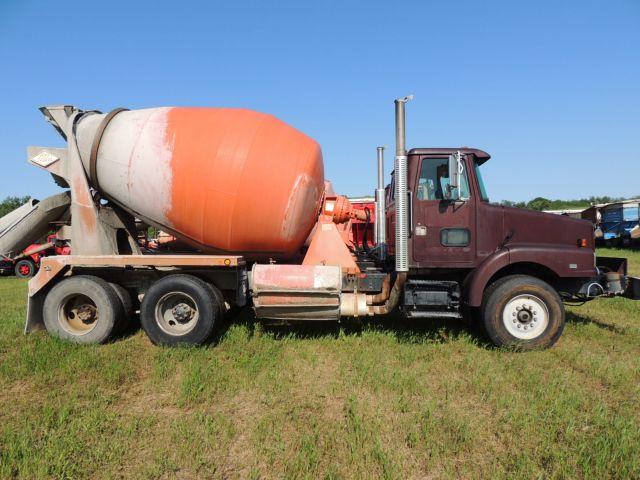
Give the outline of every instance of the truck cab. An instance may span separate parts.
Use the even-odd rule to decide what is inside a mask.
[[[595,275],[592,226],[588,221],[534,211],[501,206],[491,203],[482,177],[482,165],[490,159],[490,155],[482,150],[467,148],[418,148],[408,151],[408,180],[410,200],[409,242],[410,266],[414,271],[429,271],[437,269],[471,270],[494,260],[499,252],[506,249],[512,253],[511,261],[531,261],[562,276],[587,277]],[[460,178],[456,193],[450,194],[449,157],[456,154],[460,156]],[[387,218],[388,228],[394,229],[394,188],[391,184],[387,190]],[[395,250],[392,236],[388,245],[391,253]],[[556,253],[562,253],[562,259],[554,258]]]
[[[408,151],[406,157],[408,212],[408,276],[405,284],[402,308],[408,317],[460,317],[465,312],[478,312],[484,319],[493,341],[498,344],[550,345],[559,336],[564,320],[563,301],[585,300],[603,294],[619,293],[625,286],[615,282],[610,290],[597,279],[606,271],[612,280],[626,277],[626,259],[596,259],[592,224],[584,220],[529,210],[507,207],[491,203],[482,175],[482,166],[491,156],[481,149],[463,148],[415,148]],[[392,232],[397,228],[395,171],[386,190],[386,228]],[[389,235],[387,250],[391,257],[396,254],[395,238]],[[494,293],[501,285],[504,298],[496,300]],[[545,317],[544,328],[532,321],[536,317]],[[507,314],[510,321],[502,321]]]

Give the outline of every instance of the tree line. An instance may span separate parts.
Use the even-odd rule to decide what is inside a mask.
[[[4,216],[20,206],[27,202],[31,197],[27,196],[17,197],[19,196],[8,196],[0,202],[0,217]]]
[[[550,199],[543,197],[537,197],[527,202],[523,201],[519,202],[504,200],[500,202],[501,205],[519,208],[524,208],[534,210],[554,210],[577,209],[586,209],[593,205],[616,202],[640,197],[640,195],[637,197],[621,197],[599,196],[592,196],[587,198],[568,200]]]

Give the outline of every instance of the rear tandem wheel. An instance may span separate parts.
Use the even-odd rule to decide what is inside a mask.
[[[93,344],[106,343],[116,332],[116,327],[124,322],[124,309],[123,304],[114,288],[104,280],[98,277],[87,275],[78,275],[63,279],[52,288],[46,295],[43,308],[43,316],[46,329],[51,334],[60,338],[78,343]]]
[[[194,276],[185,274],[172,274],[161,279],[154,283],[145,294],[140,309],[140,322],[153,344],[170,346],[181,345],[200,345],[206,343],[213,335],[214,329],[221,320],[223,313],[222,295],[214,286]]]

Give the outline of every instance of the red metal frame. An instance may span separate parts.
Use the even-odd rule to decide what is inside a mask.
[[[365,201],[355,200],[350,200],[354,210],[362,211],[369,210],[370,218],[367,234],[367,246],[374,246],[375,213],[375,203],[374,199]],[[366,220],[354,219],[351,223],[351,229],[349,239],[354,246],[362,246],[363,238],[366,224]]]

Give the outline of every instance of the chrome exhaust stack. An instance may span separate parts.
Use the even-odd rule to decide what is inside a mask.
[[[379,254],[380,260],[385,260],[386,256],[386,219],[385,215],[386,205],[385,195],[384,174],[384,147],[380,146],[377,149],[377,157],[378,177],[377,188],[375,192],[375,204],[376,214],[375,219],[376,225],[375,232],[376,236],[375,240]]]
[[[395,164],[395,197],[396,217],[395,240],[395,268],[397,272],[408,272],[408,262],[408,198],[407,159],[405,129],[405,104],[414,98],[412,94],[403,98],[395,100],[396,145]]]

